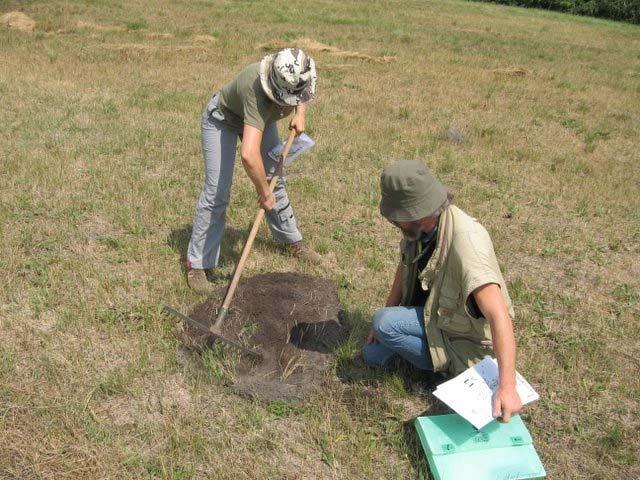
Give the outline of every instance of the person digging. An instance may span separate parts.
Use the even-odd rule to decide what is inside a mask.
[[[523,407],[516,389],[515,366],[516,349],[512,323],[513,307],[489,235],[481,224],[452,204],[452,197],[444,186],[430,174],[424,164],[416,161],[401,161],[385,168],[381,176],[380,213],[402,232],[401,257],[385,307],[376,311],[372,319],[372,327],[362,352],[366,365],[390,368],[396,355],[402,357],[416,368],[456,375],[495,352],[499,368],[499,387],[493,400],[493,416],[506,422]]]
[[[321,262],[321,257],[303,242],[285,187],[285,179],[281,177],[272,193],[266,178],[274,174],[277,164],[267,153],[280,142],[276,122],[295,111],[289,125],[298,135],[304,131],[306,104],[315,97],[317,77],[314,60],[298,48],[289,48],[263,58],[261,62],[252,64],[243,69],[237,77],[212,96],[201,117],[201,137],[205,171],[204,187],[197,202],[186,262],[187,283],[192,289],[202,292],[210,291],[206,272],[217,267],[231,189],[237,139],[241,139],[240,155],[246,172],[255,186],[258,196],[258,204],[265,210],[272,237],[277,242],[285,245],[289,253],[298,258],[316,264]]]

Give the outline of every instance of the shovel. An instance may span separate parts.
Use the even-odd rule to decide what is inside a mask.
[[[250,232],[242,251],[241,257],[237,264],[231,281],[215,322],[209,328],[185,315],[171,307],[165,306],[162,310],[179,318],[188,324],[197,329],[210,335],[214,340],[222,343],[234,348],[243,354],[261,360],[264,358],[262,353],[254,349],[250,349],[243,346],[234,341],[225,338],[222,334],[221,325],[226,317],[236,289],[262,220],[266,211],[260,208],[257,213]],[[282,153],[282,158],[279,163],[277,168],[269,183],[269,188],[272,193],[282,173],[283,166],[293,143],[295,136],[295,130],[291,129]]]

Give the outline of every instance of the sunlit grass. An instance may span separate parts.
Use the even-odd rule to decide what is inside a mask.
[[[455,192],[457,205],[481,220],[490,231],[515,304],[519,370],[541,392],[541,401],[527,408],[525,419],[551,478],[638,478],[638,348],[640,220],[638,146],[640,127],[640,30],[635,26],[553,13],[450,0],[373,2],[160,2],[140,2],[1,2],[1,12],[19,9],[37,20],[33,35],[0,28],[0,478],[33,478],[425,478],[427,469],[407,422],[418,413],[439,411],[435,400],[411,392],[403,372],[385,374],[364,368],[357,354],[367,332],[369,315],[384,303],[397,261],[398,234],[377,212],[379,174],[382,166],[402,157],[422,159]],[[245,273],[296,270],[329,277],[337,284],[351,333],[337,353],[323,392],[301,405],[284,403],[258,404],[230,393],[234,361],[218,351],[192,353],[181,345],[177,323],[159,312],[165,303],[185,311],[203,299],[186,288],[181,267],[202,175],[199,116],[209,96],[246,64],[264,55],[256,46],[278,39],[291,42],[303,37],[367,55],[396,57],[387,63],[317,53],[319,96],[309,109],[308,127],[318,145],[289,168],[289,191],[302,231],[311,245],[334,260],[327,271],[298,264],[271,243],[262,229]],[[222,267],[230,272],[256,209],[254,189],[237,162]],[[194,35],[213,35],[215,41],[195,41]]]

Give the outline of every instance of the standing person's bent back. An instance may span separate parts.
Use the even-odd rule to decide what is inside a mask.
[[[273,123],[288,115],[294,110],[293,106],[277,104],[268,97],[261,85],[259,74],[260,62],[248,66],[231,82],[226,85],[220,90],[218,104],[223,114],[225,124],[241,132],[246,124],[263,132],[267,124]]]

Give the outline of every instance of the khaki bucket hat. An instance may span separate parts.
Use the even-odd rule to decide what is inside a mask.
[[[447,188],[433,177],[424,164],[418,161],[402,160],[384,168],[381,177],[381,192],[380,211],[382,215],[390,221],[415,221],[432,215],[444,204],[447,198]]]

